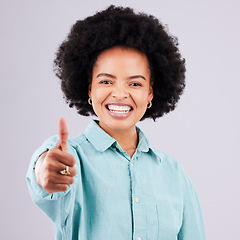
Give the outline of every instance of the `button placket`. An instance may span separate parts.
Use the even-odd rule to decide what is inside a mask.
[[[139,198],[137,197],[136,196],[134,200],[136,204],[137,203],[139,202]]]
[[[130,169],[132,180],[132,194],[133,220],[134,226],[133,239],[137,240],[141,240],[146,238],[146,216],[144,206],[144,201],[141,197],[142,192],[141,187],[141,176],[139,171],[138,173],[138,167],[139,153],[135,153],[137,154],[131,159],[129,170]]]

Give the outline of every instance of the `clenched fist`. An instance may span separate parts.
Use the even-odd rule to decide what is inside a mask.
[[[71,185],[74,181],[74,177],[76,174],[76,169],[74,166],[76,161],[72,155],[68,153],[68,146],[67,142],[68,136],[68,127],[65,119],[61,118],[59,121],[59,139],[55,147],[41,155],[38,160],[35,167],[35,173],[36,179],[38,184],[44,188],[48,193],[60,192],[68,190],[68,185]],[[66,175],[62,175],[61,171],[66,169],[68,165],[68,170],[70,174]]]

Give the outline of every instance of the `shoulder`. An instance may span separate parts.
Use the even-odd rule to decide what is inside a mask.
[[[86,136],[85,138],[84,134],[79,134],[81,135],[71,138],[68,139],[68,144],[74,148],[75,148],[77,144],[78,145],[84,143],[86,140]],[[59,137],[58,135],[54,135],[52,136],[51,136],[44,141],[42,145],[53,145],[55,146],[58,141]]]
[[[156,158],[161,164],[160,164],[166,171],[167,169],[169,170],[176,173],[176,171],[181,171],[182,169],[181,165],[180,164],[175,158],[170,155],[169,155],[157,148],[153,146],[152,145],[145,134],[144,133],[138,126],[137,129],[139,137],[139,142],[140,148],[146,150],[150,153],[152,158]]]
[[[69,138],[68,141],[68,152],[72,154],[77,152],[78,150],[79,152],[79,148],[83,148],[87,141],[86,137],[82,134],[80,134],[80,135],[73,138]],[[58,141],[59,137],[58,135],[53,135],[45,140],[41,146],[40,149],[44,149],[49,150],[55,147]]]
[[[175,158],[170,155],[169,155],[162,151],[157,148],[151,146],[150,149],[155,153],[153,154],[157,155],[161,162],[164,166],[168,166],[172,168],[172,169],[176,169],[176,170],[180,168],[182,168],[180,164]]]
[[[72,138],[68,139],[68,143],[74,148],[75,148],[80,145],[80,146],[85,144],[87,141],[87,140],[84,134],[81,134]]]
[[[151,147],[151,149],[154,153],[160,160],[162,168],[163,168],[176,175],[177,174],[179,179],[181,179],[181,181],[190,183],[191,185],[191,180],[186,172],[184,168],[180,162],[170,155],[154,147]]]

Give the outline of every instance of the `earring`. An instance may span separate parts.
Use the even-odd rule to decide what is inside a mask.
[[[90,97],[89,96],[88,102],[91,106],[92,104],[92,102]]]
[[[152,102],[150,101],[147,106],[147,108],[151,108],[152,104]]]

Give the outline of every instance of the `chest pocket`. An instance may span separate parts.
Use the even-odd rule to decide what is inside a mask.
[[[182,208],[180,204],[178,204],[166,201],[158,201],[156,204],[152,205],[151,209],[148,213],[148,218],[147,220],[148,224],[147,239],[156,240],[177,240],[177,237],[182,224]]]

